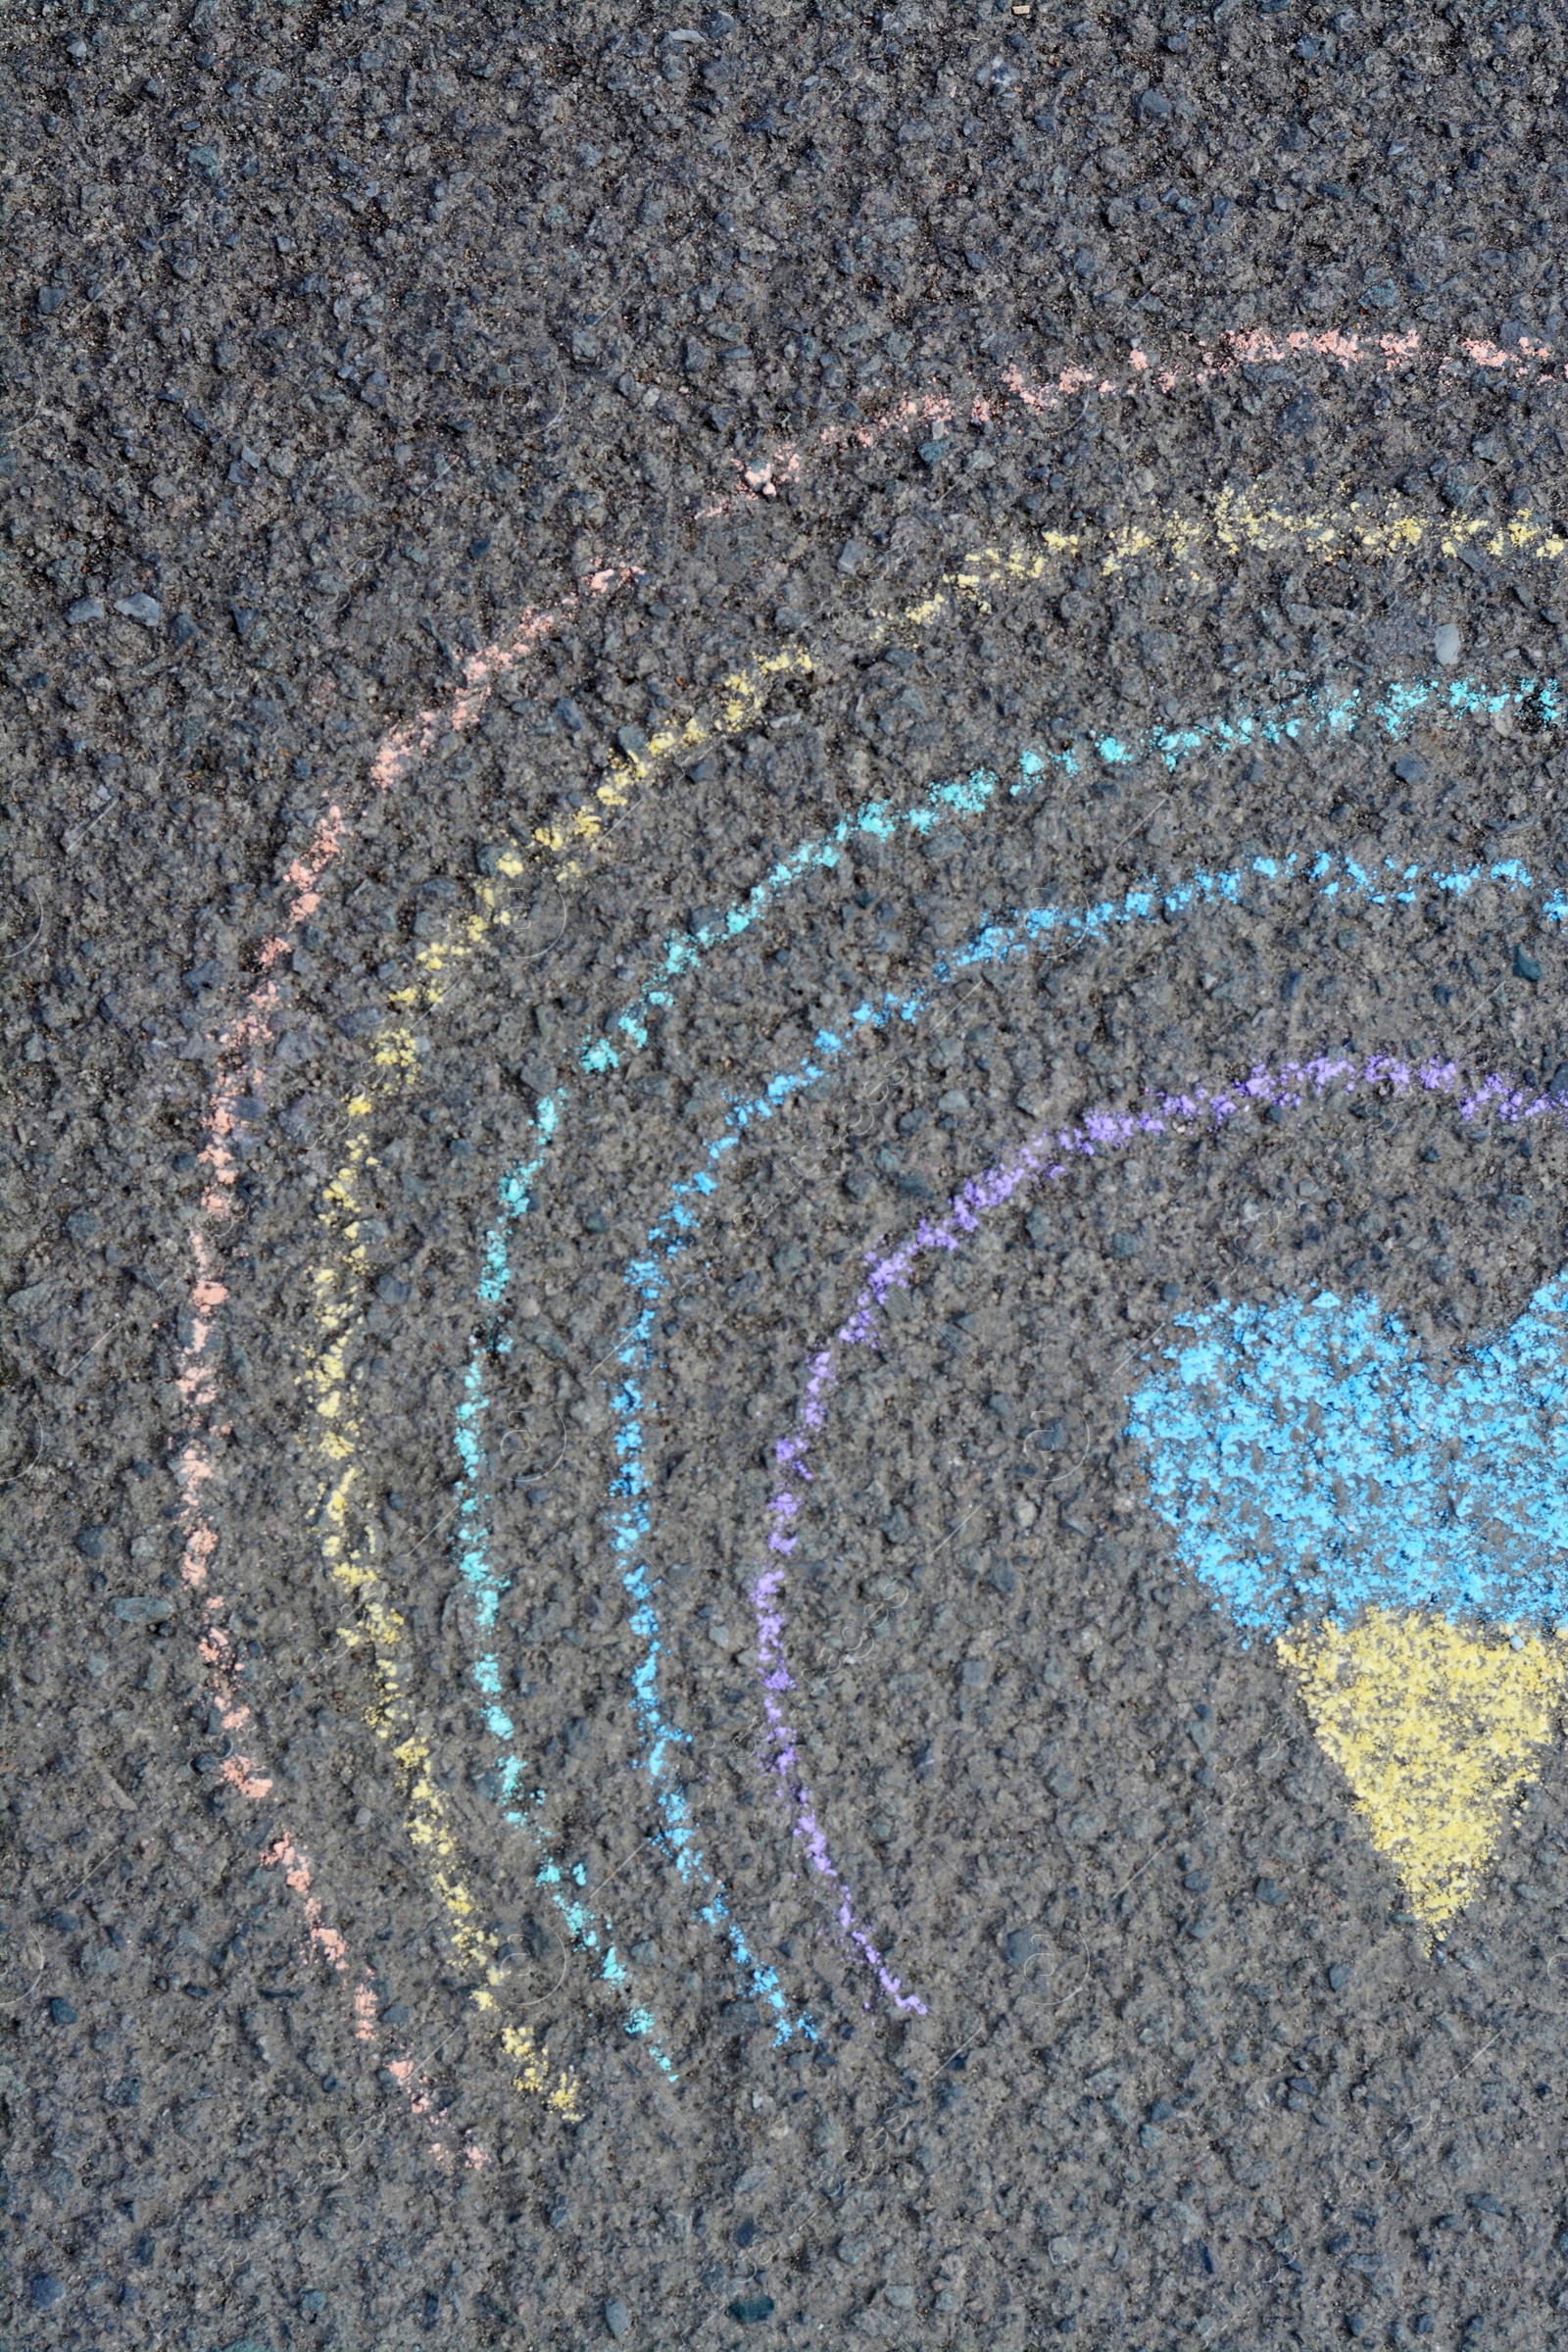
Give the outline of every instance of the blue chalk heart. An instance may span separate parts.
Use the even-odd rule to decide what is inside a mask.
[[[1172,1530],[1180,1562],[1228,1604],[1242,1626],[1274,1634],[1304,1613],[1348,1619],[1365,1605],[1427,1609],[1494,1624],[1568,1614],[1568,1274],[1541,1288],[1509,1329],[1440,1377],[1422,1360],[1416,1340],[1373,1298],[1291,1300],[1267,1307],[1224,1303],[1177,1318],[1192,1339],[1165,1352],[1170,1369],[1131,1396],[1129,1433],[1147,1451],[1151,1503]]]

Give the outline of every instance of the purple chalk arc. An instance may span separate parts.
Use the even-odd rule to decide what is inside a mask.
[[[1093,1109],[1071,1125],[1036,1129],[1004,1158],[961,1183],[941,1215],[923,1217],[907,1240],[888,1253],[867,1252],[867,1276],[832,1337],[809,1357],[793,1428],[773,1440],[772,1454],[783,1477],[766,1505],[765,1560],[755,1564],[749,1587],[757,1638],[756,1661],[767,1730],[758,1765],[776,1785],[790,1813],[792,1833],[813,1872],[831,1888],[840,1940],[897,2007],[924,2014],[926,2003],[892,1975],[856,1909],[854,1895],[834,1856],[802,1758],[802,1736],[786,1711],[786,1695],[797,1687],[786,1649],[786,1566],[798,1541],[797,1526],[814,1474],[809,1457],[825,1433],[845,1352],[882,1345],[881,1310],[891,1290],[907,1290],[915,1263],[934,1251],[957,1252],[988,1217],[1029,1188],[1056,1181],[1075,1163],[1148,1140],[1217,1132],[1246,1111],[1297,1111],[1309,1101],[1375,1088],[1384,1098],[1454,1097],[1466,1122],[1485,1111],[1508,1124],[1549,1117],[1568,1130],[1568,1102],[1525,1089],[1509,1073],[1489,1073],[1471,1085],[1453,1061],[1413,1064],[1382,1054],[1254,1064],[1245,1078],[1180,1095],[1155,1093],[1139,1112]]]

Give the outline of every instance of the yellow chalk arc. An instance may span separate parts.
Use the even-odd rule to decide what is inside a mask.
[[[791,674],[809,676],[814,665],[803,648],[786,648],[782,652],[758,658],[749,670],[732,673],[721,680],[716,701],[706,710],[655,733],[639,750],[628,750],[609,769],[594,794],[603,808],[612,811],[626,805],[636,788],[650,784],[673,762],[700,755],[706,747],[729,739],[760,721],[766,707],[770,680]],[[551,855],[598,841],[608,820],[602,810],[586,804],[568,820],[537,829],[533,838]],[[570,861],[557,868],[559,879],[575,878],[582,868]]]
[[[1479,1893],[1509,1816],[1543,1767],[1568,1682],[1568,1641],[1516,1630],[1458,1626],[1439,1616],[1373,1608],[1348,1629],[1331,1622],[1276,1642],[1277,1655],[1297,1683],[1318,1742],[1348,1780],[1375,1848],[1396,1867],[1416,1916],[1435,1936]]]
[[[460,1870],[459,1840],[449,1806],[433,1779],[430,1745],[416,1728],[406,1686],[405,1620],[391,1604],[375,1562],[375,1528],[358,1509],[356,1494],[363,1431],[355,1410],[348,1356],[361,1329],[361,1299],[369,1261],[360,1232],[363,1179],[376,1168],[368,1124],[377,1107],[416,1083],[419,1057],[406,1018],[437,1007],[454,968],[513,919],[503,893],[528,870],[526,860],[510,847],[495,861],[499,882],[475,885],[475,907],[416,953],[414,984],[389,994],[387,1018],[370,1043],[373,1077],[344,1104],[351,1134],[342,1164],[324,1187],[318,1219],[325,1250],[311,1278],[317,1345],[300,1379],[313,1403],[321,1475],[316,1499],[322,1563],[356,1607],[357,1623],[337,1628],[349,1651],[368,1654],[376,1689],[365,1720],[390,1750],[403,1779],[405,1831],[424,1869],[457,1960],[478,1980],[468,1997],[518,2071],[514,2084],[569,2122],[581,2118],[580,2088],[568,2069],[552,2074],[548,2053],[525,2025],[507,2022],[501,2005],[508,1977],[495,1937],[480,1924],[477,1899]]]
[[[315,1410],[319,1480],[315,1500],[322,1564],[354,1604],[356,1622],[338,1627],[338,1639],[372,1671],[375,1690],[365,1721],[389,1748],[404,1782],[404,1832],[424,1865],[455,1954],[481,1981],[469,1996],[518,2069],[514,2083],[570,2122],[581,2114],[579,2085],[567,2070],[552,2075],[548,2054],[524,2025],[506,2023],[497,1995],[508,1980],[495,1939],[478,1924],[476,1898],[457,1867],[462,1859],[452,1813],[432,1777],[430,1747],[416,1726],[410,1693],[406,1621],[391,1602],[375,1560],[375,1530],[357,1502],[364,1433],[356,1410],[350,1358],[361,1332],[368,1260],[360,1230],[365,1180],[377,1168],[368,1124],[378,1109],[417,1083],[420,1053],[409,1021],[439,1006],[455,970],[514,918],[506,900],[535,859],[599,845],[610,814],[679,760],[759,723],[773,680],[813,671],[805,650],[789,647],[722,679],[712,705],[624,755],[597,788],[599,808],[582,809],[569,824],[540,829],[528,851],[508,845],[494,860],[494,880],[474,884],[474,906],[416,951],[411,982],[386,994],[386,1017],[369,1042],[370,1074],[343,1104],[350,1135],[342,1162],[324,1187],[318,1221],[324,1241],[311,1279],[315,1345],[299,1380]],[[553,869],[562,882],[581,879],[583,866],[570,857]]]
[[[902,611],[904,621],[927,627],[950,610],[992,611],[995,599],[1058,578],[1067,564],[1091,564],[1107,579],[1135,565],[1168,573],[1176,580],[1199,586],[1247,554],[1285,556],[1309,566],[1403,558],[1420,553],[1453,558],[1469,547],[1498,563],[1558,564],[1568,552],[1568,539],[1548,518],[1522,508],[1507,516],[1434,514],[1396,495],[1355,501],[1348,496],[1320,509],[1292,511],[1254,493],[1226,489],[1202,511],[1157,510],[1112,528],[1041,529],[1022,543],[973,548],[927,597]]]

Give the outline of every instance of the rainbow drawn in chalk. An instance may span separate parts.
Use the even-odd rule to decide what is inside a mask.
[[[1004,823],[1046,777],[1152,760],[1173,774],[1185,761],[1244,745],[1343,739],[1365,729],[1396,742],[1418,723],[1531,738],[1562,716],[1557,682],[1528,673],[1498,687],[1460,678],[1400,680],[1152,728],[1135,742],[1093,730],[1085,752],[1023,745],[991,768],[841,815],[743,887],[719,923],[650,944],[646,972],[603,1033],[582,1038],[538,1111],[535,1149],[500,1180],[472,1287],[475,1334],[452,1435],[458,1469],[455,1559],[473,1598],[472,1681],[482,1695],[502,1817],[522,1838],[526,1869],[621,2005],[625,2030],[671,2080],[679,2064],[607,1917],[552,1847],[523,1726],[505,1709],[492,1635],[504,1577],[494,1560],[484,1435],[490,1367],[513,1344],[506,1313],[523,1236],[549,1214],[552,1162],[580,1088],[606,1083],[644,1048],[659,1017],[735,939],[778,919],[806,873],[833,873],[858,837],[918,840],[939,827]],[[1037,907],[984,926],[915,992],[848,1007],[806,1062],[758,1083],[689,1166],[671,1172],[666,1211],[624,1275],[628,1301],[613,1385],[614,1461],[606,1481],[607,1568],[624,1590],[628,1697],[640,1730],[642,1793],[669,1861],[775,2039],[816,2031],[755,1929],[736,1917],[675,1766],[692,1743],[660,1688],[662,1629],[645,1553],[654,1528],[646,1451],[659,1393],[656,1307],[748,1128],[787,1114],[796,1094],[846,1076],[863,1040],[892,1024],[915,1024],[956,975],[1019,956],[1065,956],[1172,910],[1219,923],[1265,872],[1271,887],[1407,907],[1430,891],[1461,896],[1486,878],[1555,924],[1568,910],[1513,862],[1439,874],[1393,858],[1362,868],[1329,850],[1158,880],[1097,906]],[[483,1976],[474,2002],[518,2069],[517,2087],[567,2116],[577,2091],[509,2016],[509,1971],[474,1924],[474,1896],[459,1835],[403,1714],[418,1664],[379,1577],[357,1497],[363,1446],[347,1366],[368,1267],[356,1229],[370,1154],[355,1142],[328,1197],[317,1272],[318,1345],[303,1375],[319,1432],[326,1562],[356,1610],[346,1634],[368,1658],[376,1692],[370,1711],[404,1763],[407,1834],[446,1920],[453,1949]],[[1436,516],[1395,500],[1291,514],[1244,496],[1194,514],[1151,513],[1091,551],[1070,532],[970,554],[884,627],[931,629],[945,614],[1046,591],[1062,560],[1200,575],[1249,553],[1298,550],[1307,560],[1478,547],[1501,564],[1556,564],[1568,546],[1540,516]],[[438,1014],[448,975],[479,946],[506,934],[509,893],[540,865],[570,889],[614,846],[609,827],[633,795],[669,787],[677,760],[755,721],[776,676],[810,664],[795,646],[727,681],[711,708],[630,747],[578,816],[508,851],[481,904],[418,961],[408,991],[391,993],[348,1111],[351,1136],[417,1084],[419,1054],[409,1013]],[[220,1040],[205,1156],[213,1177],[193,1236],[192,1328],[179,1375],[191,1420],[178,1451],[188,1584],[203,1612],[202,1653],[235,1745],[255,1731],[211,1568],[219,1541],[204,1499],[215,1466],[207,1433],[222,1410],[214,1336],[225,1298],[220,1245],[235,1178],[236,1102],[263,1091],[284,933],[263,948],[258,989]],[[1234,339],[1191,368],[1161,368],[1137,351],[1111,375],[1070,370],[1047,386],[1012,370],[975,414],[1050,412],[1074,400],[1167,398],[1256,362],[1443,372],[1460,365],[1544,382],[1563,372],[1544,347],[1425,355],[1411,339],[1301,335]],[[390,735],[372,766],[369,796],[402,790],[445,736],[476,725],[492,695],[583,602],[612,596],[633,574],[611,564],[554,611],[525,612],[510,634],[470,660],[456,697]],[[433,2102],[413,2057],[388,2051],[368,1971],[351,1963],[300,1828],[280,1821],[265,1857],[286,1871],[315,1947],[354,1987],[356,2030],[423,2118]],[[769,1770],[788,1789],[810,1866],[829,1887],[838,1934],[890,2000],[920,2005],[884,1965],[833,1862],[826,1830],[808,1803],[806,1768],[777,1679],[768,1684]],[[708,514],[783,489],[836,453],[890,432],[939,435],[958,420],[933,396],[750,463]],[[290,929],[321,910],[323,885],[354,840],[354,809],[334,801],[291,873]],[[779,1588],[762,1589],[759,1569],[759,1670],[787,1678]],[[232,1754],[224,1775],[250,1803],[270,1802],[272,1779],[253,1754]],[[1467,1835],[1480,1852],[1496,1788],[1478,1786]],[[1508,1736],[1527,1746],[1539,1730],[1540,1680]]]

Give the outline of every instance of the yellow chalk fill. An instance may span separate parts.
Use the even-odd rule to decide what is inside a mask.
[[[1374,1609],[1348,1630],[1327,1622],[1315,1631],[1277,1642],[1277,1654],[1298,1683],[1316,1738],[1349,1784],[1374,1844],[1396,1868],[1413,1910],[1431,1931],[1438,1932],[1476,1895],[1511,1810],[1540,1771],[1568,1678],[1568,1642],[1451,1625],[1441,1617]]]

